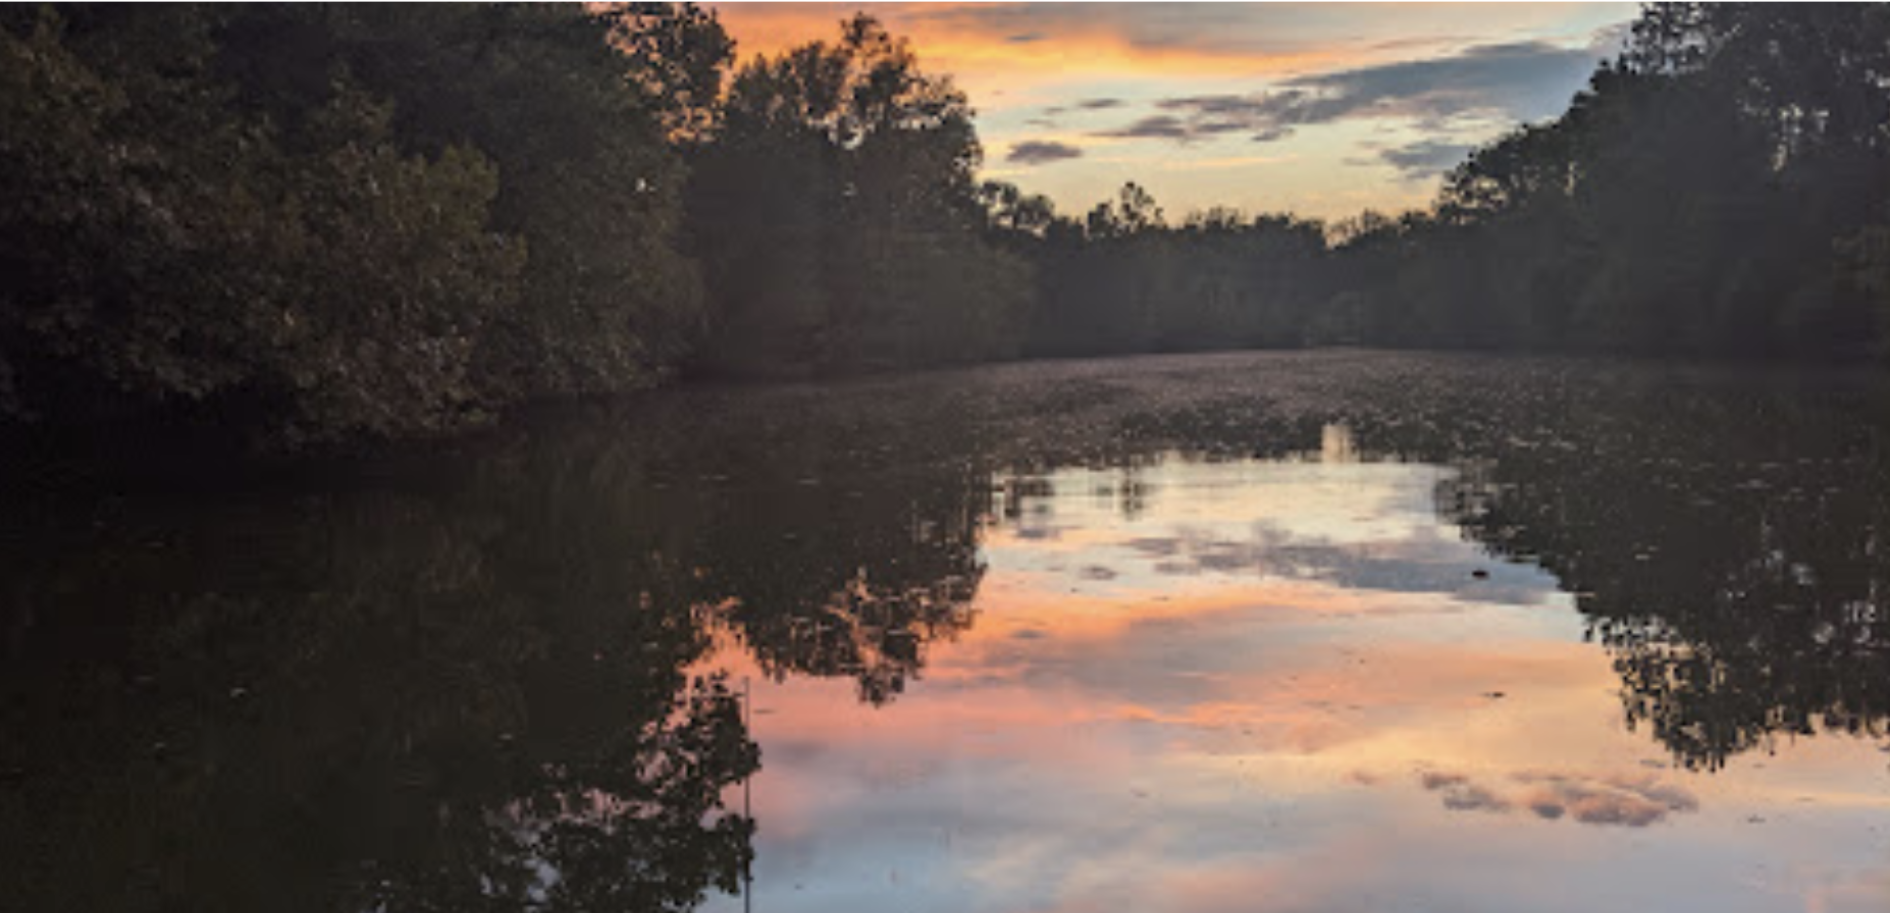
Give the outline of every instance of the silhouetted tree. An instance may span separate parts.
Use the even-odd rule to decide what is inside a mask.
[[[1344,337],[1347,331],[1319,313],[1331,290],[1326,275],[1324,227],[1288,216],[1248,217],[1225,207],[1188,215],[1179,227],[1168,225],[1161,207],[1144,188],[1129,182],[1113,200],[1095,206],[1080,223],[1056,217],[1047,204],[1033,205],[1033,215],[1022,226],[1003,206],[1020,206],[1029,198],[997,196],[992,219],[993,232],[1010,237],[1010,247],[1027,252],[1038,263],[1039,299],[1027,345],[1032,353],[1062,355],[1300,345],[1317,338]]]
[[[1765,356],[1852,356],[1869,350],[1882,325],[1868,292],[1844,279],[1858,263],[1838,257],[1838,245],[1882,217],[1881,201],[1890,170],[1880,126],[1890,117],[1884,10],[1862,5],[1802,9],[1743,4],[1653,4],[1636,23],[1626,52],[1601,67],[1559,120],[1523,127],[1474,153],[1449,176],[1431,214],[1361,229],[1340,238],[1340,261],[1362,263],[1352,293],[1370,312],[1371,339],[1388,344]]]
[[[368,437],[404,437],[454,430],[524,398],[628,389],[649,384],[691,347],[703,324],[696,270],[677,250],[683,169],[673,142],[708,129],[729,44],[712,17],[689,7],[646,4],[592,9],[532,7],[20,7],[0,19],[0,169],[4,280],[0,278],[0,406],[8,419],[84,428],[183,420],[280,445]]]
[[[714,287],[718,327],[705,359],[711,366],[735,371],[836,370],[931,364],[1002,357],[1016,351],[1028,307],[1029,271],[1020,259],[988,246],[979,235],[984,217],[973,175],[981,155],[965,97],[948,80],[923,74],[909,45],[863,14],[843,23],[837,43],[818,42],[747,64],[735,75],[719,136],[699,154],[693,211],[698,248]]]
[[[1426,210],[1321,223],[1218,207],[1172,219],[1139,183],[1072,219],[1017,186],[976,180],[981,155],[968,98],[868,15],[841,21],[837,36],[740,65],[714,14],[684,3],[589,6],[19,7],[0,15],[0,420],[109,437],[172,427],[277,446],[447,433],[534,398],[622,392],[660,381],[678,364],[748,374],[840,373],[1004,358],[1338,344],[1828,359],[1889,351],[1883,235],[1890,224],[1890,16],[1881,5],[1651,4],[1561,117],[1520,127],[1469,154]]]

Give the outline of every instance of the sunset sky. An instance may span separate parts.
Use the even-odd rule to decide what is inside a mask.
[[[1214,204],[1335,219],[1368,208],[1395,210],[1427,203],[1442,173],[1474,145],[1521,123],[1559,115],[1598,61],[1613,54],[1638,8],[1632,4],[944,4],[717,4],[742,59],[837,34],[837,22],[857,9],[870,12],[914,44],[926,72],[950,74],[972,99],[985,149],[985,174],[1050,196],[1063,213],[1081,213],[1131,179],[1149,188],[1171,217]]]

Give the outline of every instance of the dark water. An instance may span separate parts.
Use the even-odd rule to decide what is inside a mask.
[[[171,497],[24,498],[5,523],[5,729],[0,744],[0,908],[28,911],[264,910],[1263,911],[1880,911],[1890,909],[1890,384],[1862,375],[1328,353],[1023,365],[822,387],[686,391],[537,418],[425,467],[391,467],[321,490],[216,490]]]

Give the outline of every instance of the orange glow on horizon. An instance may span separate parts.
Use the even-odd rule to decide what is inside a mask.
[[[1384,156],[1385,150],[1425,143],[1467,147],[1495,136],[1509,125],[1503,117],[1437,118],[1356,112],[1268,132],[1229,127],[1210,136],[1165,134],[1137,123],[1175,115],[1174,101],[1207,97],[1253,97],[1280,89],[1287,80],[1446,59],[1481,47],[1524,44],[1578,51],[1633,17],[1632,7],[1603,4],[1205,4],[859,3],[710,4],[737,45],[738,65],[814,41],[837,41],[842,21],[859,11],[877,17],[891,34],[909,40],[924,73],[950,78],[968,96],[986,152],[983,174],[1049,197],[1065,215],[1084,213],[1131,180],[1146,187],[1174,218],[1215,207],[1334,220],[1370,209],[1392,212],[1429,205],[1444,168],[1429,174]],[[1009,154],[1023,142],[1054,142],[1080,151],[1047,161],[1013,160]],[[1491,90],[1514,91],[1514,80],[1491,75]]]
[[[717,13],[736,43],[738,64],[816,41],[833,42],[838,36],[841,23],[859,9],[879,17],[894,35],[909,40],[925,72],[949,76],[972,94],[973,103],[980,108],[1010,107],[1018,97],[1031,98],[1039,86],[1089,77],[1148,78],[1275,76],[1354,65],[1373,57],[1335,46],[1265,54],[1208,47],[1150,47],[1136,43],[1110,23],[1062,24],[1054,40],[1012,41],[983,23],[943,15],[956,8],[975,8],[989,4],[884,4],[860,5],[812,3],[716,4]]]

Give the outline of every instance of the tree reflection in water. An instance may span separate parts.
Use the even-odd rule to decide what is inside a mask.
[[[697,391],[543,417],[409,472],[384,464],[309,496],[222,484],[184,498],[38,499],[14,515],[6,532],[8,653],[0,815],[10,852],[6,892],[26,909],[600,909],[683,910],[741,883],[755,827],[723,798],[762,763],[727,681],[693,676],[722,628],[770,674],[852,677],[863,701],[885,705],[924,672],[928,649],[973,625],[984,529],[1026,517],[1048,467],[1139,466],[1158,458],[1251,460],[1343,447],[1349,458],[1418,460],[1457,468],[1435,493],[1438,512],[1496,555],[1550,569],[1570,591],[1621,675],[1625,712],[1689,766],[1712,769],[1779,736],[1838,731],[1882,738],[1890,711],[1890,651],[1882,621],[1890,574],[1881,534],[1890,518],[1879,396],[1844,387],[1814,395],[1786,388],[1584,363],[1340,356],[1266,363],[1196,360],[1189,370],[1022,367],[830,387]],[[1117,509],[1146,510],[1162,491],[1134,487]]]
[[[863,700],[884,704],[922,669],[926,643],[966,628],[982,571],[975,537],[991,495],[961,453],[928,463],[886,450],[902,440],[883,427],[856,438],[845,410],[787,424],[731,404],[716,422],[670,413],[658,402],[626,422],[612,409],[588,409],[478,445],[450,476],[425,478],[378,466],[319,495],[201,492],[182,505],[147,499],[44,502],[7,532],[6,554],[19,574],[5,597],[10,643],[1,825],[20,862],[5,889],[31,909],[687,910],[712,890],[736,891],[751,861],[753,824],[723,801],[761,762],[728,681],[691,675],[725,625],[772,673],[855,677]]]
[[[1570,407],[1555,426],[1508,438],[1493,457],[1438,491],[1439,512],[1498,554],[1539,564],[1557,575],[1589,620],[1590,633],[1613,653],[1628,725],[1645,727],[1687,767],[1717,769],[1740,752],[1772,747],[1777,737],[1836,732],[1883,738],[1890,715],[1890,636],[1884,612],[1890,581],[1884,534],[1890,527],[1890,484],[1882,449],[1882,429],[1863,413],[1868,401],[1817,402],[1800,395],[1744,391],[1638,389]]]

